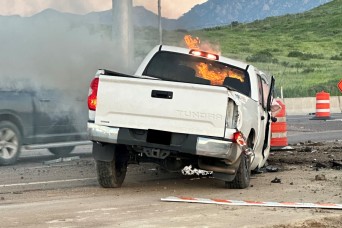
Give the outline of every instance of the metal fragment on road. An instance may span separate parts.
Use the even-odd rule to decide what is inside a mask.
[[[44,161],[43,164],[46,165],[58,163],[70,161],[77,160],[81,159],[80,158],[80,156],[75,156],[73,157],[69,157],[54,159],[55,160]]]
[[[342,204],[324,203],[310,203],[288,202],[272,202],[250,201],[231,200],[223,199],[208,199],[204,198],[182,197],[177,197],[169,196],[171,197],[161,198],[161,201],[170,202],[185,202],[190,203],[213,204],[225,205],[240,206],[252,206],[273,207],[277,207],[300,208],[313,208],[330,209],[334,209],[341,210],[342,208]]]
[[[202,176],[207,175],[212,175],[213,173],[212,171],[208,171],[194,168],[192,168],[192,165],[188,165],[190,166],[186,166],[181,170],[183,171],[181,171],[183,175],[204,175]]]

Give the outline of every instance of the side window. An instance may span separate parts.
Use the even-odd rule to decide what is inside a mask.
[[[263,85],[262,80],[260,76],[261,75],[257,75],[258,83],[258,91],[259,103],[262,107],[266,106],[264,104],[263,89]]]

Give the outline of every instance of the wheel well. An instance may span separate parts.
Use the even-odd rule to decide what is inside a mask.
[[[10,114],[0,114],[0,121],[8,121],[12,123],[17,126],[20,132],[21,136],[23,136],[23,129],[20,119],[14,115]]]
[[[248,136],[248,139],[252,139],[253,147],[255,144],[255,137],[256,133],[255,135],[255,130],[252,128]]]

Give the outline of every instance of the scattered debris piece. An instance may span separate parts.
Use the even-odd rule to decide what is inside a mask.
[[[305,147],[304,150],[304,152],[312,152],[312,149],[309,147]]]
[[[58,163],[70,161],[77,160],[81,159],[80,158],[79,156],[75,156],[73,157],[69,157],[54,159],[55,160],[44,161],[43,164],[46,165]]]
[[[201,175],[205,176],[208,175],[212,175],[213,173],[212,171],[208,171],[194,168],[192,168],[192,165],[188,165],[190,166],[186,166],[181,170],[183,171],[181,171],[183,175],[196,175],[200,176]]]
[[[269,172],[278,172],[279,170],[279,168],[272,166],[270,166],[270,165],[266,167],[266,171]]]
[[[332,164],[332,168],[339,170],[341,170],[342,168],[342,161],[336,161],[334,160],[329,162],[333,163]]]
[[[320,162],[317,162],[315,166],[317,168],[327,168],[327,165],[324,164]]]
[[[315,176],[315,180],[318,181],[323,181],[327,180],[325,175],[323,174],[319,174]]]
[[[281,183],[281,179],[276,177],[274,177],[276,178],[272,180],[271,183]]]

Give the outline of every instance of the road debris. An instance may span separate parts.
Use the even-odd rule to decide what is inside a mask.
[[[327,168],[327,165],[324,164],[320,162],[317,162],[315,165],[316,168]]]
[[[276,177],[274,177],[276,178],[272,180],[271,183],[281,183],[281,179]]]
[[[200,176],[201,174],[201,176],[212,175],[213,173],[212,171],[208,171],[194,168],[192,168],[192,165],[188,165],[190,166],[186,166],[181,170],[183,171],[181,171],[183,175],[196,175]]]
[[[271,202],[249,201],[236,200],[220,199],[208,199],[204,198],[182,197],[176,197],[170,196],[165,198],[161,198],[161,201],[170,202],[186,202],[191,203],[214,204],[224,205],[241,206],[251,206],[274,207],[278,207],[301,208],[315,208],[336,209],[341,210],[342,208],[342,204],[326,203],[310,203],[288,202]]]
[[[319,174],[315,176],[315,180],[318,181],[323,181],[327,180],[325,175],[323,174]]]
[[[338,161],[332,160],[334,161],[330,161],[332,165],[332,168],[339,170],[341,170],[342,168],[342,161]]]
[[[73,157],[69,157],[54,159],[55,160],[44,161],[43,164],[46,165],[58,163],[72,161],[81,159],[80,158],[79,156],[75,156]]]
[[[274,166],[269,165],[269,166],[266,167],[266,171],[269,172],[278,172],[279,170],[279,168]]]

